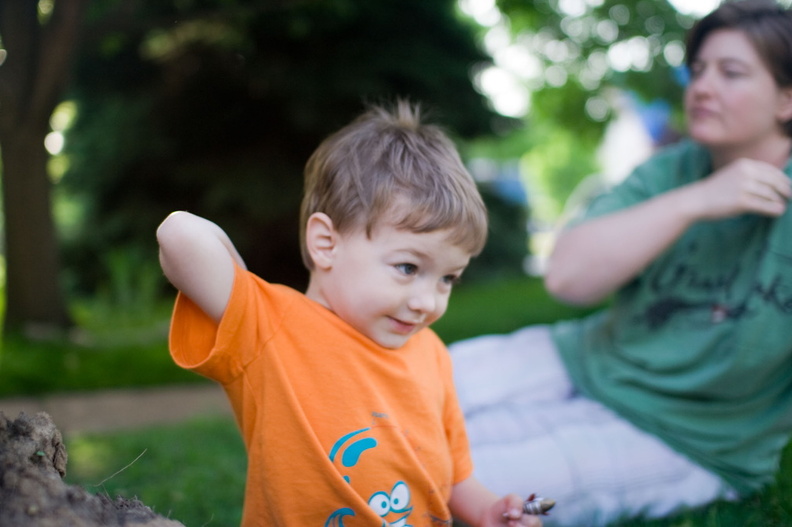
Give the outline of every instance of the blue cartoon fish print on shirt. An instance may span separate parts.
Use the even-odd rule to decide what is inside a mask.
[[[382,518],[382,527],[413,527],[408,522],[408,517],[412,511],[410,490],[408,485],[401,481],[396,481],[390,489],[384,489],[373,492],[367,501],[370,508]],[[333,446],[329,454],[330,461],[334,463],[340,462],[340,466],[346,470],[366,462],[365,452],[378,447],[378,441],[373,435],[371,428],[365,428],[350,433],[339,439]],[[347,507],[336,509],[325,522],[325,527],[344,527],[344,518],[348,516],[355,516],[354,509]],[[349,484],[351,482],[350,475],[346,473],[342,475]]]

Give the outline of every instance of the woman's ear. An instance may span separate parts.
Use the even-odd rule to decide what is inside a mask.
[[[305,241],[308,252],[314,264],[317,269],[328,269],[332,266],[333,258],[338,237],[331,218],[324,213],[318,212],[312,214],[307,220]]]

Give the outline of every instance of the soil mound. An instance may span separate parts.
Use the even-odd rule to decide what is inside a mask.
[[[162,517],[138,500],[118,497],[114,500],[106,496],[92,494],[78,486],[64,484],[63,478],[66,472],[67,454],[61,435],[48,414],[40,412],[34,416],[29,416],[23,412],[13,422],[0,411],[0,527],[184,527],[182,523]]]

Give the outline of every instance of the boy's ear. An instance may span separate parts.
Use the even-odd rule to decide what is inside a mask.
[[[781,98],[779,110],[779,119],[783,122],[787,122],[792,120],[792,87],[787,87],[781,89]]]
[[[305,237],[307,250],[316,268],[321,269],[327,269],[332,266],[333,257],[337,239],[337,233],[335,229],[331,218],[324,213],[318,212],[312,214],[307,220]]]

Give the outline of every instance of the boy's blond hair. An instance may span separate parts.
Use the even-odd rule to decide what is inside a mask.
[[[391,110],[373,105],[361,116],[323,141],[307,162],[305,170],[305,185],[300,217],[301,247],[303,262],[310,271],[314,267],[305,245],[305,231],[308,218],[314,213],[323,212],[330,217],[337,231],[344,233],[363,228],[368,236],[381,220],[387,220],[397,227],[420,233],[450,228],[451,242],[476,255],[483,249],[487,234],[487,212],[475,183],[463,164],[453,143],[439,127],[421,122],[420,108],[400,99]]]

